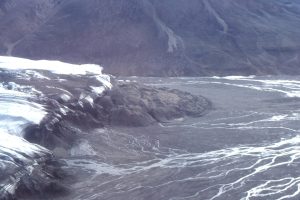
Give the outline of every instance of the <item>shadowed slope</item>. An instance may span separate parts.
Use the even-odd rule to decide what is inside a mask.
[[[164,0],[134,0],[130,1],[120,0],[104,0],[100,1],[94,0],[85,1],[75,0],[30,0],[30,3],[19,0],[0,1],[0,53],[5,54],[33,58],[59,59],[75,63],[96,63],[104,65],[107,72],[119,75],[146,75],[150,76],[232,74],[300,74],[299,65],[300,30],[299,26],[300,18],[300,3],[295,0],[278,0],[274,1],[254,0],[191,0],[187,3],[183,0]]]

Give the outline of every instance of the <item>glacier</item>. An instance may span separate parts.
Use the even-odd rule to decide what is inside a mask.
[[[39,166],[41,162],[53,158],[53,153],[40,145],[29,142],[23,138],[25,133],[26,128],[34,125],[38,126],[44,119],[48,115],[52,112],[51,107],[45,104],[47,96],[42,92],[46,90],[53,94],[60,93],[60,97],[66,101],[74,95],[66,89],[59,86],[59,82],[63,84],[65,80],[71,77],[79,82],[84,77],[93,83],[90,85],[86,85],[87,89],[90,88],[90,94],[85,94],[83,89],[78,95],[84,96],[81,99],[87,99],[91,95],[101,95],[106,89],[111,89],[110,76],[102,73],[102,67],[92,64],[78,65],[60,62],[60,61],[41,60],[37,61],[21,58],[4,56],[0,56],[0,156],[0,199],[13,198],[8,195],[13,195],[22,177],[29,176],[33,173],[33,169]],[[66,114],[69,110],[62,107],[61,110]],[[51,86],[50,82],[58,83]],[[93,99],[91,99],[89,103],[93,104]]]

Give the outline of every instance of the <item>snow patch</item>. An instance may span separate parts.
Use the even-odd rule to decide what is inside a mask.
[[[98,65],[92,64],[86,64],[80,65],[65,63],[60,61],[40,60],[31,60],[23,58],[12,57],[4,56],[0,56],[0,68],[4,69],[15,70],[25,70],[29,69],[34,70],[40,70],[51,71],[51,72],[56,74],[75,75],[79,75],[96,74],[100,75],[102,74],[102,70],[103,68]]]
[[[91,86],[89,87],[93,90],[91,91],[97,94],[101,94],[105,91],[105,87],[102,86],[98,87]]]
[[[47,113],[42,105],[33,102],[29,102],[27,98],[33,97],[31,94],[13,90],[11,90],[4,88],[0,83],[0,119],[1,121],[10,119],[11,122],[14,123],[14,121],[20,119],[24,120],[24,124],[28,123],[32,123],[39,124],[40,122],[44,117]],[[13,127],[8,124],[6,122],[6,126]]]
[[[28,142],[20,137],[13,135],[11,135],[5,132],[1,131],[0,133],[1,137],[0,144],[0,149],[2,153],[6,152],[14,157],[24,161],[29,159],[26,157],[19,153],[17,152],[21,152],[24,153],[28,156],[34,157],[39,154],[41,154],[41,152],[50,154],[50,151],[38,145],[32,144]]]

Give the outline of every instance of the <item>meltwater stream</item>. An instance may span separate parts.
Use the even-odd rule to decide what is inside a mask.
[[[194,119],[178,119],[171,122],[144,128],[113,128],[99,129],[84,135],[82,139],[88,142],[78,147],[83,154],[67,159],[70,167],[81,173],[81,180],[73,185],[74,192],[69,199],[103,199],[112,200],[130,199],[207,200],[245,200],[264,199],[268,200],[295,199],[300,199],[300,137],[299,133],[300,107],[300,80],[296,77],[231,77],[191,78],[142,78],[133,77],[120,79],[119,81],[135,81],[158,87],[170,87],[205,96],[212,101],[213,110],[203,117]]]
[[[67,164],[62,167],[75,175],[74,180],[70,181],[70,192],[68,196],[58,197],[54,199],[115,200],[252,200],[300,199],[300,137],[299,133],[300,123],[300,78],[279,76],[275,77],[242,77],[233,76],[229,77],[185,78],[119,78],[119,82],[138,82],[157,87],[175,88],[195,94],[202,95],[211,100],[213,108],[210,112],[199,118],[182,118],[166,123],[137,128],[112,127],[98,128],[85,130],[83,125],[77,139],[68,152],[64,152],[61,161]],[[108,76],[101,74],[101,68],[93,65],[84,66],[76,66],[58,62],[36,61],[0,57],[0,199],[7,193],[13,193],[20,178],[26,174],[30,175],[43,159],[52,156],[52,152],[40,146],[30,143],[23,139],[23,129],[31,124],[39,124],[49,113],[54,112],[56,121],[59,117],[57,113],[65,115],[76,111],[58,106],[58,112],[49,109],[49,97],[57,97],[61,100],[76,99],[74,107],[89,104],[93,105],[93,98],[111,87]]]

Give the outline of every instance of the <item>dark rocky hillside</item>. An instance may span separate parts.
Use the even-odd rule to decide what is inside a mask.
[[[240,74],[244,75],[253,74],[300,74],[299,60],[300,50],[300,1],[294,0],[133,0],[0,0],[0,54],[39,59],[56,59],[76,63],[95,63],[103,65],[107,73],[118,75],[174,76],[181,75],[217,75]]]

